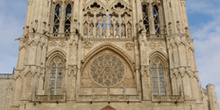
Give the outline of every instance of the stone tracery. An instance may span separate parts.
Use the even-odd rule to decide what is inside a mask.
[[[132,22],[131,13],[131,9],[124,3],[119,2],[113,3],[109,8],[108,6],[107,10],[105,6],[101,6],[103,5],[97,1],[92,4],[85,7],[84,12],[84,23],[88,23],[90,25],[84,25],[83,29],[85,30],[82,31],[87,31],[86,29],[88,28],[94,28],[94,25],[91,27],[90,23],[91,24],[94,24],[92,23],[96,24],[96,28],[92,33],[96,33],[96,35],[90,34],[90,33],[86,33],[84,32],[84,36],[87,37],[91,38],[92,37],[94,38],[102,36],[103,37],[124,37],[122,38],[128,37],[132,37],[132,33],[131,31],[129,32],[130,36],[125,36],[128,35],[128,31],[131,30],[131,20]]]
[[[107,55],[103,55],[94,60],[90,67],[91,76],[95,82],[103,86],[112,86],[118,84],[121,80],[122,82],[123,77],[125,73],[124,68],[124,64],[116,57]]]

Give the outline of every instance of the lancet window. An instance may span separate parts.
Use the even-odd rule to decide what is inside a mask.
[[[161,61],[157,59],[155,60],[154,61],[151,68],[152,75],[153,89],[153,95],[164,95],[166,94],[164,80],[164,67],[161,62]]]
[[[52,64],[50,70],[51,70],[50,73],[50,95],[61,95],[62,91],[62,78],[64,67],[63,69],[63,64],[60,58],[59,57],[55,58],[52,62]]]
[[[150,32],[149,23],[148,10],[148,6],[147,5],[143,5],[142,7],[143,19],[143,23],[145,27],[146,33],[149,34]]]
[[[68,4],[66,8],[65,22],[65,26],[64,31],[66,33],[70,33],[71,23],[71,19],[72,9],[70,4]]]
[[[96,2],[91,5],[86,6],[84,10],[84,18],[83,33],[84,37],[95,38],[127,38],[132,37],[132,21],[131,23],[132,19],[131,14],[132,13],[131,8],[126,5],[119,2],[114,4],[111,8],[108,8],[112,10],[110,10],[106,9],[97,2]]]
[[[61,9],[60,5],[58,3],[55,8],[54,22],[53,31],[53,33],[58,33],[59,31],[60,25],[59,27],[60,23]]]
[[[73,2],[68,1],[67,3],[66,1],[65,5],[61,4],[64,2],[58,1],[56,3],[52,4],[52,10],[50,10],[54,13],[51,14],[51,19],[50,23],[51,25],[50,29],[51,27],[51,32],[49,33],[53,33],[54,36],[58,36],[69,35],[68,33],[72,32],[71,31],[71,26],[72,28],[74,25],[72,26],[73,22],[72,23],[73,13]]]
[[[157,5],[154,5],[153,8],[153,14],[154,22],[155,30],[155,34],[160,34],[160,27],[159,14],[159,10]]]
[[[161,27],[159,26],[163,25],[161,21],[162,21],[161,18],[160,14],[161,12],[161,7],[160,2],[153,2],[149,3],[143,2],[142,5],[142,10],[143,24],[145,28],[146,34],[162,34],[161,31]]]

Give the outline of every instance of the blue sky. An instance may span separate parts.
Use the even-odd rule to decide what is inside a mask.
[[[220,56],[220,6],[220,0],[205,0],[186,0],[186,4],[189,22],[191,34],[191,36],[194,40],[195,52],[198,70],[199,70],[199,75],[203,88],[209,83],[215,84],[218,97],[219,101],[220,99]],[[0,0],[0,34],[1,38],[0,43],[0,73],[5,73],[12,72],[12,70],[16,65],[18,53],[18,49],[19,41],[14,40],[22,36],[23,28],[25,21],[27,4],[27,0],[10,0],[10,2],[7,0]]]

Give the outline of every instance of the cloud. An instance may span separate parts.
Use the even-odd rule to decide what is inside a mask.
[[[218,0],[213,0],[212,2],[205,0],[194,0],[192,1],[187,1],[187,9],[189,16],[192,16],[199,13],[205,15],[211,19],[211,21],[206,21],[206,19],[198,17],[193,20],[194,22],[198,19],[203,19],[204,22],[198,24],[193,26],[191,26],[191,36],[194,40],[195,50],[197,65],[201,82],[204,88],[206,84],[211,83],[215,84],[219,102],[220,100],[220,79],[219,81],[220,75],[220,70],[219,68],[220,62],[220,17],[219,12],[220,14],[220,9],[219,4],[220,6],[220,1]],[[192,18],[189,18],[189,22],[190,20]]]
[[[196,13],[200,12],[198,13],[214,14],[220,11],[219,4],[220,6],[220,1],[218,0],[212,0],[212,2],[211,2],[207,0],[191,0],[193,1],[187,0],[186,2],[187,12],[189,13],[193,13],[198,12]]]

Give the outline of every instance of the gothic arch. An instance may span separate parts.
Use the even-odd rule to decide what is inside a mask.
[[[65,1],[66,5],[64,9],[66,8],[69,3],[73,8],[74,1],[70,0],[67,0]]]
[[[37,44],[35,40],[32,40],[29,44],[29,46],[36,46]]]
[[[15,77],[15,81],[16,80],[19,78],[23,79],[23,76],[19,74],[15,74],[14,79]]]
[[[190,50],[194,53],[195,50],[193,49],[195,48],[189,47],[189,51]]]
[[[150,5],[149,2],[146,1],[142,1],[141,4],[142,7],[144,5],[149,6]]]
[[[63,2],[59,0],[54,0],[53,3],[55,6],[59,4],[61,6]]]
[[[28,70],[28,71],[24,73],[24,77],[26,77],[28,75],[34,73],[30,70]]]
[[[57,55],[64,59],[65,61],[66,57],[66,52],[59,48],[54,48],[56,49],[53,49],[47,53],[47,58],[50,59],[56,57]]]
[[[106,88],[117,87],[127,89],[123,87],[129,87],[135,89],[136,86],[134,68],[133,63],[132,63],[130,58],[121,50],[116,46],[112,44],[108,43],[99,46],[92,51],[88,54],[86,56],[81,62],[82,62],[81,71],[81,87],[84,88],[89,88],[93,87],[98,88]],[[122,91],[118,93],[113,93],[120,95]],[[89,92],[87,95],[91,95]],[[108,93],[103,93],[106,94],[110,94]]]
[[[83,69],[84,67],[88,62],[88,61],[99,53],[107,49],[110,50],[118,55],[124,59],[129,65],[133,72],[134,70],[133,62],[129,56],[130,55],[127,55],[125,51],[122,50],[118,47],[117,46],[110,43],[105,43],[107,44],[103,44],[97,47],[90,52],[84,57],[83,62],[84,62],[82,66]]]
[[[153,3],[152,1],[152,6],[154,6],[155,5],[159,7],[157,8],[162,8],[160,7],[161,5],[160,1],[154,1]]]
[[[19,50],[24,49],[22,48],[26,49],[26,45],[25,47],[24,45],[20,47]]]
[[[63,94],[64,88],[65,76],[66,60],[65,62],[66,57],[65,53],[61,50],[57,49],[53,49],[55,50],[50,51],[47,58],[48,59],[46,63],[46,74],[43,76],[49,78],[47,79],[46,80],[44,86],[46,89],[46,94],[59,95]]]
[[[129,8],[127,9],[131,9],[131,8],[124,0],[120,0],[119,2],[119,0],[115,0],[111,5],[109,5],[108,9],[110,9],[119,3],[125,5],[125,7]]]
[[[187,43],[186,43],[183,41],[182,41],[178,43],[178,45],[182,45],[181,44],[185,46],[186,47],[187,47]]]
[[[98,5],[102,5],[100,6],[103,7],[105,11],[107,8],[104,3],[100,0],[92,0],[88,2],[84,7],[84,9],[91,7],[89,6],[95,3],[100,4]]]
[[[168,67],[167,56],[165,53],[157,50],[158,51],[154,51],[149,54],[150,55],[149,59],[151,60],[157,58],[159,58],[163,63],[166,68]]]
[[[151,54],[149,58],[150,59],[149,63],[150,61],[150,66],[149,70],[151,74],[151,77],[150,77],[152,85],[151,87],[152,91],[152,95],[164,95],[169,94],[169,90],[171,89],[170,86],[170,76],[169,72],[168,65],[167,57],[162,53],[158,51],[155,51],[155,52]]]

